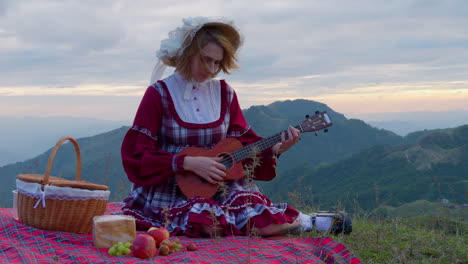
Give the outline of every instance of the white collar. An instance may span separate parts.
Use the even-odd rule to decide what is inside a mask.
[[[207,84],[212,80],[211,78],[203,82],[197,82],[192,79],[193,80],[186,80],[179,72],[175,71],[174,74],[175,79],[176,83],[179,87],[181,90],[183,87],[184,94],[183,98],[185,99],[183,100],[190,100],[190,99],[192,95],[193,87],[197,87],[197,88]]]

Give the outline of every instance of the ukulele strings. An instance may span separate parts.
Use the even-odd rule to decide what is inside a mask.
[[[239,149],[234,151],[232,157],[233,155],[234,160],[236,163],[241,161],[247,158],[254,156],[260,152],[276,144],[277,143],[281,142],[281,134],[284,133],[285,135],[285,139],[289,139],[288,138],[287,130],[285,130],[281,132],[272,136],[265,138],[257,142]],[[300,129],[300,126],[295,126],[295,128]],[[224,162],[223,165],[225,165]],[[224,158],[223,161],[225,160]]]

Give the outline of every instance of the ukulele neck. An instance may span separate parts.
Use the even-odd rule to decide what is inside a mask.
[[[232,152],[232,156],[233,156],[236,163],[255,156],[265,150],[281,142],[281,134],[284,133],[285,139],[288,140],[288,136],[287,129],[281,132],[251,144],[243,147]],[[301,130],[303,129],[299,125],[294,128]]]

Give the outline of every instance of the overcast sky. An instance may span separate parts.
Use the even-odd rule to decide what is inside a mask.
[[[0,116],[75,116],[119,120],[131,120],[147,86],[159,44],[169,31],[181,25],[182,18],[192,16],[223,16],[233,19],[246,40],[239,53],[241,69],[230,76],[223,76],[237,92],[243,109],[253,105],[265,105],[278,100],[303,98],[318,101],[349,117],[385,112],[468,110],[468,1],[458,0],[358,0],[250,1],[238,0],[187,1],[167,0],[129,1],[105,0],[50,1],[30,0],[0,0]]]

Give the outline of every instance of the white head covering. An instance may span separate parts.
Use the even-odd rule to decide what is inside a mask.
[[[218,24],[224,24],[234,29],[239,32],[235,27],[233,21],[225,18],[194,17],[193,17],[183,19],[183,25],[168,33],[168,38],[161,41],[160,48],[156,53],[158,60],[152,72],[150,81],[150,85],[159,80],[162,76],[167,66],[175,67],[175,65],[171,65],[170,61],[172,61],[183,54],[185,50],[190,44],[196,34],[204,25],[213,23]]]

